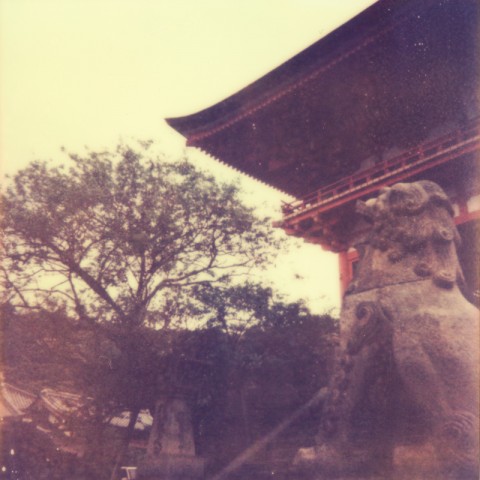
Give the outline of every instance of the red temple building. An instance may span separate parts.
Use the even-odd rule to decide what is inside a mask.
[[[232,96],[202,111],[185,117],[168,119],[168,123],[187,138],[188,145],[197,147],[223,162],[243,172],[294,196],[297,200],[283,206],[283,220],[277,224],[287,232],[339,254],[342,289],[352,277],[357,254],[352,247],[361,227],[355,214],[355,200],[371,197],[383,187],[402,181],[433,180],[443,187],[454,205],[456,221],[464,243],[459,252],[467,283],[466,294],[472,302],[479,298],[479,272],[480,191],[478,165],[480,148],[479,33],[479,5],[477,0],[380,0],[354,18],[271,72]]]

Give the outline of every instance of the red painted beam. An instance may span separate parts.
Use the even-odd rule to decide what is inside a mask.
[[[377,191],[384,187],[413,176],[421,172],[455,159],[480,149],[480,132],[459,144],[456,144],[426,157],[422,157],[410,166],[406,166],[392,170],[376,179],[364,183],[322,201],[316,202],[308,202],[302,201],[301,205],[292,204],[288,207],[295,211],[289,214],[284,217],[284,223],[290,224],[298,222],[310,217],[314,211],[315,214],[324,212],[345,204],[369,194]],[[343,181],[345,185],[349,180],[347,179]],[[320,197],[322,191],[318,191]],[[402,159],[402,164],[405,160],[406,159]],[[422,154],[418,153],[417,156]]]

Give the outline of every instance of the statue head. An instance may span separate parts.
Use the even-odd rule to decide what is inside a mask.
[[[399,280],[412,280],[430,277],[438,287],[451,288],[458,280],[463,279],[456,254],[456,248],[460,240],[453,218],[453,209],[447,196],[438,185],[430,181],[419,181],[412,183],[399,183],[381,190],[377,198],[357,203],[357,212],[364,217],[371,227],[364,246],[365,251],[359,269],[364,276],[374,274],[379,278],[390,279],[392,273],[400,276]],[[383,275],[378,269],[384,269]]]

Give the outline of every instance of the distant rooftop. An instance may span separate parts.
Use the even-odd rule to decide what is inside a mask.
[[[0,389],[0,418],[14,417],[23,415],[24,411],[32,404],[36,397],[35,395],[7,383],[2,383]]]
[[[57,416],[62,417],[77,412],[83,405],[85,401],[80,395],[46,388],[41,391],[39,396],[7,383],[2,383],[0,390],[0,418],[23,416],[35,400],[39,399],[44,406],[52,413]],[[143,431],[151,427],[154,419],[148,410],[140,410],[135,426],[135,430]],[[111,425],[123,428],[127,428],[130,417],[130,412],[125,411],[113,417],[110,421]]]

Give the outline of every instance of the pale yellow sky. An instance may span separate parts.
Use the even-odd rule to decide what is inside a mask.
[[[162,119],[192,113],[219,101],[257,79],[374,2],[368,0],[0,0],[0,149],[3,172],[12,173],[34,159],[58,159],[61,145],[72,151],[78,151],[86,145],[93,149],[114,146],[120,138],[138,137],[159,140],[166,151],[176,154],[184,150],[184,139],[169,128]],[[304,292],[317,306],[338,306],[337,260],[335,255],[322,255],[319,247],[305,246],[289,260],[285,259],[275,272],[276,281],[287,290]],[[274,208],[279,205],[279,193],[245,182],[253,190],[257,202],[261,197]],[[288,287],[292,273],[314,278]],[[221,176],[231,176],[228,170],[213,163],[215,171]],[[194,151],[197,161],[212,165],[211,161]]]

